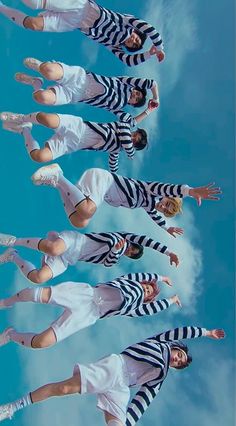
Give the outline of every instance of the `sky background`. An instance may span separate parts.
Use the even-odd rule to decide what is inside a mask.
[[[98,265],[79,264],[51,282],[55,284],[70,280],[94,284],[107,281],[129,272],[155,272],[172,277],[173,289],[162,289],[161,298],[178,293],[183,303],[182,311],[174,306],[157,316],[139,319],[117,318],[103,320],[48,350],[32,351],[11,343],[0,350],[0,403],[11,401],[48,382],[62,380],[70,376],[76,362],[92,362],[110,353],[118,353],[128,345],[159,332],[182,325],[196,325],[208,328],[224,328],[228,338],[219,342],[208,339],[188,342],[195,361],[183,372],[171,370],[159,395],[139,422],[140,426],[190,426],[234,425],[235,419],[233,404],[235,395],[234,382],[235,361],[234,346],[234,171],[234,1],[174,0],[154,0],[133,2],[100,0],[101,5],[144,18],[161,32],[165,44],[166,60],[160,64],[153,58],[141,66],[128,68],[103,47],[88,39],[78,32],[60,34],[36,33],[22,30],[0,16],[1,91],[0,110],[26,113],[40,110],[80,115],[86,120],[109,121],[116,119],[110,113],[80,104],[51,108],[41,108],[31,100],[31,88],[14,82],[14,72],[24,71],[22,59],[31,55],[44,61],[54,59],[73,65],[80,65],[91,71],[106,75],[129,75],[155,78],[159,84],[161,104],[159,110],[148,117],[141,125],[148,131],[150,144],[147,151],[138,153],[134,161],[128,160],[125,155],[121,156],[119,173],[144,180],[184,183],[194,186],[215,182],[222,188],[223,194],[219,202],[204,202],[200,209],[191,198],[184,201],[184,213],[175,220],[169,220],[170,226],[182,226],[185,231],[184,236],[175,239],[155,225],[143,211],[101,206],[85,232],[119,231],[124,230],[147,235],[163,243],[180,256],[181,264],[179,268],[169,266],[167,257],[147,249],[141,261],[133,261],[123,258],[118,266],[108,269]],[[21,236],[44,236],[48,231],[72,229],[64,213],[58,193],[50,187],[33,187],[30,177],[38,166],[27,157],[21,136],[0,130],[1,146],[1,202],[0,231]],[[104,422],[101,414],[96,408],[96,399],[92,396],[76,397],[53,399],[21,411],[15,415],[11,425],[24,426],[38,426],[91,425],[102,426]],[[42,331],[62,312],[58,308],[28,304],[20,304],[12,309],[1,312],[1,330],[12,324],[19,331]],[[58,160],[66,176],[74,183],[88,167],[107,167],[106,153],[79,152]],[[30,284],[17,270],[15,265],[7,264],[0,268],[1,297],[7,297]],[[32,131],[39,143],[45,141],[53,132],[38,127]],[[39,265],[40,254],[20,247],[20,254]],[[18,7],[27,12],[32,12],[17,1],[6,0],[9,6]]]

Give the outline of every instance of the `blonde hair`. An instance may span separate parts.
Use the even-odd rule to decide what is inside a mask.
[[[167,217],[173,217],[178,214],[181,214],[182,212],[182,199],[177,197],[173,198],[174,197],[168,197],[168,200],[171,205],[170,206],[168,210],[171,210],[163,214]]]

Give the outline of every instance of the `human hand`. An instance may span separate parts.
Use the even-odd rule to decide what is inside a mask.
[[[179,259],[177,255],[176,254],[171,252],[170,254],[169,252],[170,262],[171,267],[173,264],[174,263],[177,268],[179,264]]]
[[[154,45],[152,45],[149,51],[149,53],[152,57],[152,55],[157,55],[158,54],[158,50],[156,46]]]
[[[169,227],[167,230],[167,232],[175,238],[176,238],[176,235],[174,234],[181,235],[184,233],[184,232],[182,228],[174,227]]]
[[[222,193],[219,187],[215,187],[214,184],[215,183],[208,183],[210,184],[203,186],[189,189],[189,196],[190,196],[196,199],[198,206],[201,206],[202,199],[211,200],[219,200],[219,197],[215,196]]]
[[[126,240],[124,239],[119,240],[115,245],[115,248],[117,251],[123,248],[125,244]]]
[[[166,283],[168,286],[172,286],[172,284],[171,279],[167,276],[163,276],[162,278],[162,282]]]
[[[165,59],[165,55],[164,51],[160,50],[158,50],[158,52],[156,54],[157,57],[159,62],[161,62]]]
[[[181,308],[182,308],[182,304],[180,300],[178,295],[175,295],[171,297],[170,300],[174,303]]]
[[[217,339],[217,340],[222,339],[225,337],[225,333],[223,329],[215,329],[211,330],[207,330],[206,336],[210,338]]]
[[[159,107],[159,99],[158,101],[155,99],[150,99],[148,103],[148,108],[151,112],[152,111]]]

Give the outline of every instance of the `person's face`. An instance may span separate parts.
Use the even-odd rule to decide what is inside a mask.
[[[154,290],[152,286],[150,284],[146,283],[143,283],[141,284],[144,292],[144,301],[146,300],[150,300],[154,294]]]
[[[165,215],[166,214],[171,214],[172,212],[172,204],[169,199],[168,197],[165,197],[155,205],[156,210],[157,210]]]
[[[124,43],[125,46],[129,48],[133,48],[137,49],[141,47],[141,38],[133,31],[130,36],[129,39],[128,37]]]
[[[133,89],[131,92],[130,97],[128,102],[130,105],[134,105],[138,103],[143,97],[143,95],[139,90]]]
[[[185,366],[187,361],[187,356],[185,352],[184,351],[177,348],[175,348],[171,350],[170,365],[170,366],[174,368],[179,367]]]
[[[131,134],[131,139],[134,146],[135,147],[141,140],[141,136],[139,132],[137,131],[133,132]]]
[[[139,250],[135,247],[134,247],[131,245],[129,245],[125,251],[125,253],[124,254],[129,257],[132,257],[132,255],[135,255],[139,253]]]

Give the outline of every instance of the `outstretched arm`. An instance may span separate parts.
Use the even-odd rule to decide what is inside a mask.
[[[217,339],[221,339],[225,337],[225,335],[224,330],[218,329],[211,330],[207,330],[204,328],[197,327],[191,326],[186,326],[184,327],[176,328],[160,334],[159,334],[153,337],[160,342],[168,342],[180,340],[185,339],[191,339],[201,337],[209,337]]]
[[[180,307],[182,307],[181,302],[178,296],[179,295],[175,295],[170,298],[166,299],[158,300],[157,301],[145,304],[144,303],[142,307],[136,309],[126,316],[132,317],[136,317],[150,315],[154,315],[159,313],[164,310],[169,308],[171,305],[175,304]]]
[[[214,185],[216,185],[214,183],[210,183],[208,184],[200,187],[192,188],[189,189],[189,196],[195,198],[199,207],[200,206],[203,199],[208,200],[219,200],[218,194],[220,194],[222,193],[219,187],[215,187]]]
[[[159,383],[155,386],[149,386],[146,384],[142,385],[141,387],[129,404],[127,411],[126,426],[134,426],[142,416],[160,390],[162,383]]]
[[[125,240],[123,239],[117,239],[117,241],[115,245],[110,250],[105,258],[103,263],[105,267],[111,267],[118,262],[121,256],[123,255],[126,248]]]

